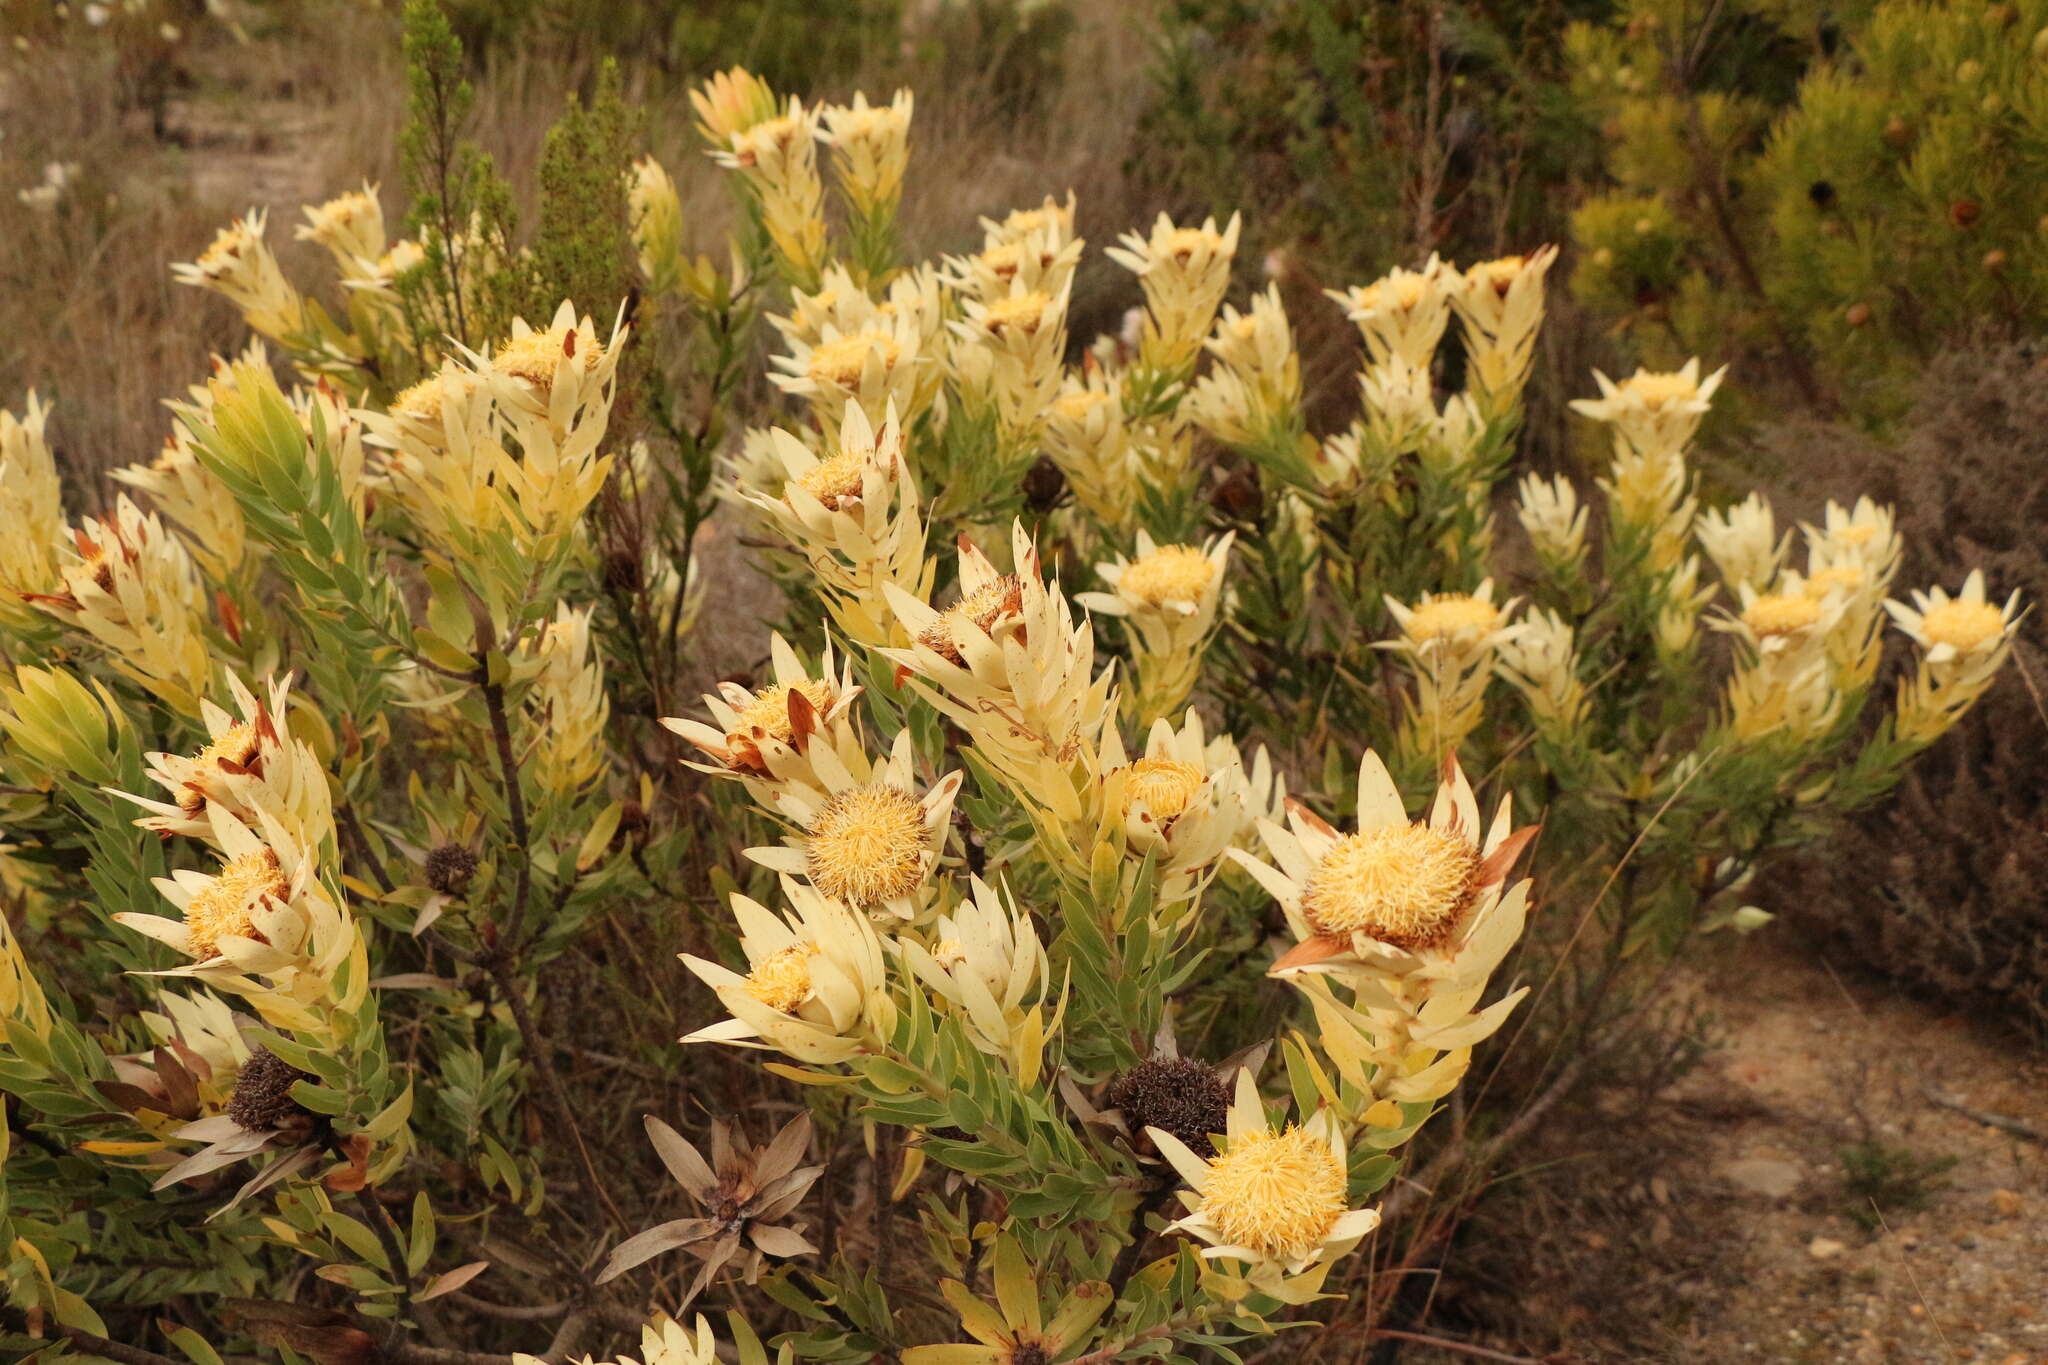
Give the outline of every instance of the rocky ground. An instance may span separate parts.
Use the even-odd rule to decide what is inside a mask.
[[[1538,1158],[1545,1166],[1507,1214],[1482,1213],[1474,1233],[1513,1244],[1479,1259],[1498,1283],[1473,1287],[1487,1320],[1526,1320],[1528,1332],[1484,1337],[1499,1359],[1548,1364],[1790,1362],[1815,1365],[2048,1365],[2048,1057],[2020,1041],[1901,996],[1886,984],[1841,977],[1816,953],[1774,929],[1723,949],[1690,983],[1710,1018],[1708,1054],[1671,1089],[1640,1105],[1609,1096],[1612,1113]],[[1484,1357],[1418,1347],[1400,1360],[1448,1365]],[[1567,1348],[1547,1355],[1525,1343],[1548,1338]]]

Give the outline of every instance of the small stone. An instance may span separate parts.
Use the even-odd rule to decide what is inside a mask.
[[[1997,1215],[2001,1218],[2016,1218],[2022,1211],[2024,1204],[2022,1197],[2015,1191],[2009,1189],[2001,1188],[1993,1191],[1992,1202]]]
[[[1798,1165],[1786,1160],[1764,1157],[1749,1157],[1723,1164],[1718,1170],[1722,1178],[1744,1191],[1772,1199],[1788,1198],[1802,1183],[1803,1173]]]
[[[1816,1260],[1826,1260],[1840,1256],[1847,1250],[1846,1245],[1838,1240],[1817,1235],[1809,1242],[1807,1250],[1810,1257]]]

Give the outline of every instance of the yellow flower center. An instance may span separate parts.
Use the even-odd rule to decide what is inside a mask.
[[[879,354],[883,372],[892,371],[900,361],[900,347],[893,337],[881,332],[864,331],[823,342],[812,350],[807,367],[807,374],[812,380],[849,390],[859,387],[870,354]]]
[[[266,849],[238,856],[228,861],[207,886],[192,897],[184,912],[185,924],[193,957],[203,960],[217,956],[219,939],[235,935],[264,941],[253,925],[252,912],[265,898],[284,896],[287,886],[274,853]]]
[[[1489,286],[1497,293],[1504,296],[1520,273],[1525,263],[1525,257],[1518,255],[1513,255],[1481,263],[1471,268],[1470,277]]]
[[[808,830],[807,857],[810,880],[823,893],[854,905],[866,905],[910,894],[925,879],[926,832],[922,807],[909,795],[884,783],[842,793],[831,800],[818,814]]]
[[[1095,389],[1079,389],[1064,394],[1055,401],[1054,408],[1057,415],[1071,421],[1085,421],[1094,409],[1110,401],[1110,396],[1106,391]]]
[[[1829,532],[1828,538],[1840,545],[1851,547],[1861,547],[1872,541],[1877,535],[1879,528],[1873,522],[1847,524]]]
[[[794,743],[794,729],[790,715],[791,693],[801,693],[820,717],[828,712],[835,701],[834,689],[828,681],[805,680],[794,684],[773,684],[755,691],[753,698],[739,713],[736,727],[725,736],[729,767],[761,770],[764,766],[758,745],[757,732],[785,744]]]
[[[1161,823],[1170,821],[1184,812],[1205,779],[1203,771],[1194,765],[1173,759],[1142,758],[1129,765],[1127,782],[1124,792],[1124,809],[1126,813],[1140,803]]]
[[[1953,600],[1934,607],[1924,615],[1920,631],[1930,645],[1947,645],[1961,653],[1971,653],[2003,635],[2005,628],[2004,616],[1999,608],[1987,602]]]
[[[1468,594],[1430,594],[1412,610],[1405,632],[1410,640],[1417,643],[1439,640],[1467,641],[1488,635],[1500,627],[1501,617],[1498,607],[1489,601]]]
[[[1809,596],[1773,595],[1760,596],[1743,613],[1743,622],[1760,638],[1791,635],[1818,624],[1822,610],[1820,602]]]
[[[1019,238],[1025,237],[1047,227],[1064,226],[1066,220],[1064,211],[1057,208],[1045,207],[1037,209],[1013,211],[1004,221],[1002,230]]]
[[[1215,564],[1197,548],[1184,545],[1165,545],[1139,557],[1124,569],[1118,584],[1120,593],[1154,607],[1175,603],[1193,604],[1198,602],[1215,577]]]
[[[493,356],[494,364],[501,370],[544,390],[551,387],[559,367],[564,360],[573,358],[588,370],[603,353],[602,344],[570,327],[556,327],[543,332],[531,332],[503,343]]]
[[[246,773],[255,765],[259,752],[259,745],[254,727],[245,721],[233,725],[196,753],[190,760],[195,770],[194,780],[186,782],[178,793],[177,804],[190,816],[205,807],[207,797],[205,782],[217,772]]]
[[[210,275],[220,275],[236,263],[253,240],[252,235],[239,220],[220,231],[199,258],[197,263],[201,270]]]
[[[792,1014],[812,995],[812,980],[809,958],[819,950],[813,944],[797,943],[779,950],[758,964],[745,980],[743,988],[748,995],[779,1013]]]
[[[1302,914],[1318,932],[1333,935],[1359,934],[1410,952],[1440,947],[1450,941],[1475,898],[1480,860],[1477,852],[1464,838],[1417,823],[1363,831],[1343,839],[1319,862],[1303,890]]]
[[[1020,615],[1022,608],[1023,580],[1015,575],[1004,575],[985,584],[942,613],[939,619],[919,635],[918,641],[955,664],[964,662],[963,646],[968,624],[991,637],[1005,618]]]
[[[392,402],[390,410],[429,425],[440,424],[451,384],[458,395],[468,393],[478,385],[476,377],[467,373],[437,374],[416,383],[400,393]]]
[[[1017,331],[1028,335],[1037,333],[1051,300],[1044,291],[1032,291],[996,300],[987,306],[983,321],[989,331],[997,336],[1009,331]]]
[[[388,281],[423,264],[425,260],[425,249],[419,242],[401,241],[383,254],[377,262],[375,268],[378,278]]]
[[[1216,1229],[1221,1244],[1246,1248],[1268,1259],[1289,1262],[1311,1257],[1346,1210],[1347,1175],[1328,1142],[1310,1131],[1291,1126],[1282,1133],[1256,1132],[1232,1137],[1226,1152],[1210,1161],[1202,1209]]]
[[[856,450],[842,452],[816,464],[797,477],[795,483],[814,497],[829,510],[839,510],[843,500],[858,498],[862,491],[868,460],[865,452]]]
[[[948,938],[938,942],[932,950],[932,956],[936,963],[943,968],[950,969],[966,961],[966,954],[960,940]]]
[[[1698,396],[1697,382],[1679,372],[1655,373],[1639,371],[1624,383],[1623,390],[1638,399],[1644,407],[1654,411],[1669,403],[1678,403],[1692,400]]]
[[[114,589],[115,573],[114,560],[110,551],[119,543],[110,527],[106,539],[97,541],[81,539],[81,560],[80,569],[103,592],[112,593]]]
[[[350,226],[371,215],[373,205],[368,196],[361,192],[350,192],[331,200],[315,209],[312,215],[312,226],[316,231],[329,232]]]
[[[1864,579],[1863,571],[1855,565],[1839,565],[1821,570],[1810,577],[1806,584],[1806,595],[1815,599],[1823,599],[1835,592],[1852,593],[1862,586]]]
[[[1198,252],[1219,252],[1223,246],[1223,238],[1211,229],[1205,228],[1189,227],[1176,229],[1169,235],[1165,254],[1181,264],[1187,264]]]

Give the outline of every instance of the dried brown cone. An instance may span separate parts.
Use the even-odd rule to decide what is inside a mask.
[[[714,1122],[710,1163],[669,1125],[649,1115],[645,1121],[649,1138],[673,1177],[703,1212],[703,1216],[674,1220],[636,1234],[615,1247],[595,1282],[603,1283],[660,1254],[677,1249],[689,1250],[705,1262],[680,1304],[687,1307],[724,1265],[737,1261],[748,1284],[758,1279],[764,1257],[784,1258],[818,1252],[802,1234],[803,1223],[784,1223],[825,1168],[800,1165],[810,1145],[811,1123],[807,1113],[792,1120],[765,1146],[733,1141],[731,1124],[724,1120]]]
[[[430,850],[425,859],[425,875],[428,885],[434,890],[446,895],[459,896],[465,891],[478,866],[477,855],[466,846],[454,843],[445,843]]]
[[[1108,1105],[1119,1112],[1137,1141],[1149,1144],[1145,1130],[1156,1127],[1175,1136],[1197,1155],[1208,1158],[1215,1154],[1211,1134],[1225,1132],[1230,1093],[1214,1069],[1192,1059],[1155,1055],[1112,1079],[1105,1096]]]
[[[258,1048],[240,1068],[227,1109],[227,1116],[246,1132],[309,1135],[317,1117],[298,1103],[289,1092],[298,1081],[316,1081],[314,1077],[287,1064],[267,1049]]]

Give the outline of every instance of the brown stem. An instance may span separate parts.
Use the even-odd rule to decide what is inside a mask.
[[[411,1274],[408,1260],[389,1212],[368,1188],[355,1190],[355,1199],[368,1215],[368,1219],[387,1260],[391,1277],[399,1292],[398,1309],[392,1324],[393,1332],[398,1330],[411,1306]]]
[[[517,869],[513,903],[501,940],[508,950],[518,943],[531,890],[531,862],[530,835],[519,768],[513,749],[502,685],[485,680],[486,666],[480,660],[478,675],[489,716],[493,739],[506,793],[508,817]]]
[[[575,1146],[586,1177],[617,1225],[622,1229],[628,1225],[596,1167],[575,1117],[574,1111],[553,1060],[553,1046],[538,1027],[522,988],[502,954],[494,954],[487,960],[487,966],[511,1010],[529,1061],[539,1076],[555,1111],[556,1121],[567,1130]]]
[[[1465,1354],[1510,1365],[1543,1365],[1538,1359],[1503,1352],[1451,1339],[1394,1329],[1375,1329],[1371,1336],[1381,1339],[1391,1339],[1417,1343],[1452,1352]]]
[[[141,1348],[121,1344],[79,1329],[57,1324],[54,1328],[55,1335],[89,1352],[126,1365],[178,1365],[172,1358]]]

